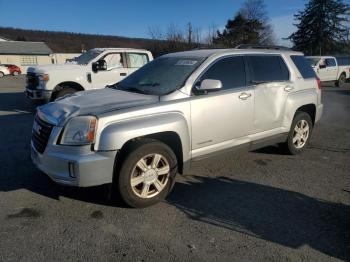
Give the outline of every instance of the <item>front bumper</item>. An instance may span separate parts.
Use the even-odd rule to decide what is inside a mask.
[[[52,91],[46,90],[32,89],[26,88],[26,94],[27,98],[31,99],[32,100],[43,100],[47,102],[49,102],[51,99]]]
[[[56,142],[61,129],[55,126],[43,154],[40,154],[35,148],[32,141],[31,146],[31,157],[33,162],[39,170],[43,171],[46,174],[56,183],[64,185],[82,187],[96,186],[105,184],[112,183],[113,177],[115,159],[116,155],[116,151],[92,151],[90,146],[67,146],[57,145]]]

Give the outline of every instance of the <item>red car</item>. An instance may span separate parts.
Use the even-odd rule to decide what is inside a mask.
[[[16,76],[20,74],[21,74],[21,70],[18,66],[11,64],[5,64],[2,66],[6,66],[8,68],[11,75]]]

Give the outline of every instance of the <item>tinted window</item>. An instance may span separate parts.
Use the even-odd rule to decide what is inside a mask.
[[[300,73],[304,79],[312,78],[316,78],[316,75],[314,71],[304,56],[298,55],[292,55],[291,58],[293,62],[298,69]]]
[[[207,70],[201,78],[201,80],[209,79],[220,80],[223,85],[223,89],[228,89],[240,87],[244,87],[246,83],[245,67],[244,62],[244,58],[239,56],[233,57],[224,58],[218,61]]]
[[[251,77],[253,81],[260,82],[288,81],[289,79],[289,73],[288,69],[283,60],[280,56],[265,56],[262,55],[258,56],[247,56],[249,63],[249,68],[250,66],[252,76]]]
[[[336,66],[336,64],[335,59],[330,59],[329,58],[325,59],[325,60],[327,67],[332,67]]]

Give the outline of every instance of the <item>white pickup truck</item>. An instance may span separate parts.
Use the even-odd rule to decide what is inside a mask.
[[[95,48],[84,53],[73,61],[65,64],[57,65],[45,65],[32,67],[28,68],[27,73],[26,93],[28,98],[38,101],[39,100],[47,102],[56,100],[56,99],[65,95],[80,91],[103,88],[108,85],[115,84],[153,59],[151,52],[139,49],[117,48]]]
[[[322,82],[334,82],[338,87],[342,87],[345,83],[348,78],[350,78],[350,59],[344,58],[338,58],[330,56],[309,56],[307,58],[311,65],[314,70],[321,81]]]

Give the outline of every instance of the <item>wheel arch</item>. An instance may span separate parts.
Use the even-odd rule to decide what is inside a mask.
[[[189,162],[190,158],[190,150],[191,146],[189,129],[186,121],[182,114],[172,112],[174,113],[169,113],[138,118],[111,124],[99,131],[98,138],[95,145],[95,150],[118,150],[119,153],[123,153],[128,144],[138,139],[151,138],[164,143],[170,147],[177,157],[180,174],[185,168],[184,162],[185,163]]]
[[[163,131],[165,132],[161,132],[138,137],[128,140],[122,147],[118,152],[116,159],[116,163],[117,167],[120,161],[122,161],[123,157],[128,150],[131,144],[138,140],[147,139],[152,139],[163,143],[167,145],[174,153],[177,159],[178,167],[178,172],[182,175],[184,170],[183,157],[183,152],[181,139],[177,133],[172,131]]]
[[[310,115],[311,119],[312,119],[312,123],[313,125],[315,124],[316,112],[316,105],[314,104],[307,104],[305,105],[304,105],[298,108],[295,113],[294,116],[298,113],[296,112],[304,112]]]
[[[60,91],[66,87],[72,88],[76,90],[77,91],[83,91],[85,90],[84,87],[80,84],[76,82],[72,81],[64,81],[66,82],[62,82],[58,84],[57,84],[53,90],[51,98],[52,101],[55,100],[56,97],[59,91]]]

